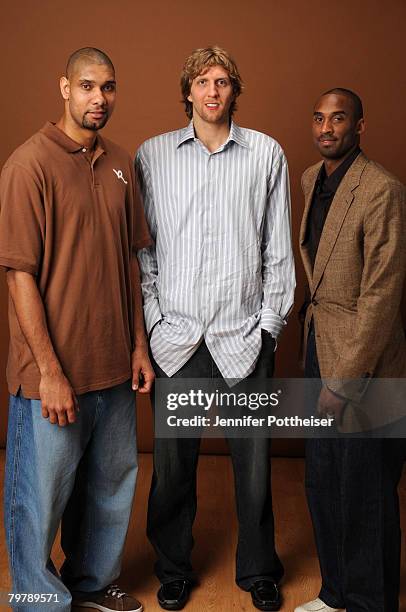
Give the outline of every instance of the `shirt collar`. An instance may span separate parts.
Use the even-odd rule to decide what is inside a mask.
[[[185,128],[181,129],[177,145],[177,148],[187,141],[196,139],[195,138],[195,134],[194,130],[193,121],[190,121],[189,125]]]
[[[342,180],[352,164],[361,152],[361,148],[357,147],[334,171],[330,176],[327,176],[324,163],[322,165],[319,172],[317,179],[319,181],[319,185],[323,187],[323,191],[328,191],[334,193],[336,192]]]
[[[248,143],[246,139],[243,134],[243,130],[238,125],[231,121],[231,123],[229,135],[226,141],[222,147],[224,149],[232,141],[241,146],[248,148]],[[195,140],[196,137],[194,132],[193,119],[186,128],[182,129],[178,139],[177,147],[178,149],[181,145],[190,140]]]
[[[66,133],[59,128],[52,122],[47,122],[40,131],[47,137],[70,153],[75,153],[83,150],[83,146],[70,138]],[[103,141],[99,135],[97,135],[94,149],[96,153],[97,152],[101,153],[105,152],[105,147]]]
[[[230,141],[234,141],[235,142],[239,145],[243,147],[248,148],[249,147],[248,142],[243,133],[243,129],[232,121],[231,120],[231,124],[229,137],[226,144]]]

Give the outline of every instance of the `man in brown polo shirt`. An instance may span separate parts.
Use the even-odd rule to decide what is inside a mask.
[[[72,54],[60,83],[65,112],[56,125],[49,123],[13,153],[2,171],[0,187],[0,263],[7,271],[9,291],[10,350],[7,371],[10,398],[5,497],[5,520],[11,573],[13,580],[13,610],[20,610],[17,594],[32,594],[24,603],[24,610],[71,610],[72,596],[74,605],[106,611],[113,610],[141,611],[141,604],[111,584],[118,577],[137,473],[134,398],[134,389],[149,392],[153,379],[144,332],[136,250],[150,244],[148,229],[136,195],[132,161],[125,151],[97,134],[113,111],[116,93],[114,68],[109,57],[95,48],[83,48]],[[62,545],[66,558],[59,576],[50,558],[51,547],[62,519]]]

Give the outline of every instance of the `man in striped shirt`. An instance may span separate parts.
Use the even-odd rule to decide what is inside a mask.
[[[136,165],[142,190],[146,215],[155,245],[139,252],[144,302],[144,312],[157,377],[244,379],[248,377],[268,378],[273,375],[276,340],[292,307],[295,282],[291,240],[289,184],[287,163],[280,145],[269,136],[237,126],[231,119],[243,85],[237,67],[225,50],[215,47],[197,50],[186,60],[181,79],[182,94],[190,124],[185,128],[147,140],[137,152]],[[155,439],[154,454],[154,471],[148,511],[148,534],[158,556],[156,571],[161,583],[157,599],[163,609],[176,610],[184,607],[195,579],[189,559],[193,545],[192,528],[196,510],[196,470],[200,439]],[[269,439],[228,438],[234,469],[239,526],[236,574],[237,585],[251,593],[254,605],[261,610],[279,610],[282,601],[277,586],[283,574],[283,568],[275,550],[270,478]]]

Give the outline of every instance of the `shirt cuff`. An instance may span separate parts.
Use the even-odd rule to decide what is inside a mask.
[[[139,251],[143,249],[148,247],[153,246],[153,242],[151,238],[149,237],[145,237],[133,243],[132,248],[132,254],[136,256],[138,252]]]
[[[144,315],[146,328],[148,336],[154,326],[158,321],[162,319],[162,316],[158,300],[159,299],[155,298],[144,305]]]
[[[348,379],[344,380],[336,379],[324,379],[323,381],[328,389],[345,400],[358,404],[361,402],[371,380],[371,375],[366,373],[362,378],[356,379]]]
[[[263,308],[261,313],[260,326],[271,334],[276,340],[280,333],[282,329],[287,323],[282,318],[269,308]]]
[[[34,276],[38,274],[38,267],[32,264],[25,261],[13,258],[4,257],[0,255],[0,265],[5,271],[12,270],[20,271],[28,273]]]

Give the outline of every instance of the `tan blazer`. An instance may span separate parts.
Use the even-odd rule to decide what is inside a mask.
[[[310,288],[311,303],[307,311],[305,325],[306,335],[312,315],[314,320],[317,351],[321,375],[330,388],[342,394],[351,401],[345,412],[344,428],[357,429],[354,419],[358,420],[360,429],[370,422],[373,426],[394,420],[384,403],[372,408],[370,400],[375,391],[366,394],[366,390],[372,378],[406,378],[406,342],[402,325],[400,307],[406,267],[406,188],[382,167],[367,159],[362,152],[353,163],[342,180],[331,205],[322,233],[312,274],[309,255],[305,242],[309,212],[314,188],[321,162],[307,169],[302,176],[302,187],[305,198],[305,208],[300,231],[300,249]],[[404,395],[402,405],[406,403]]]

